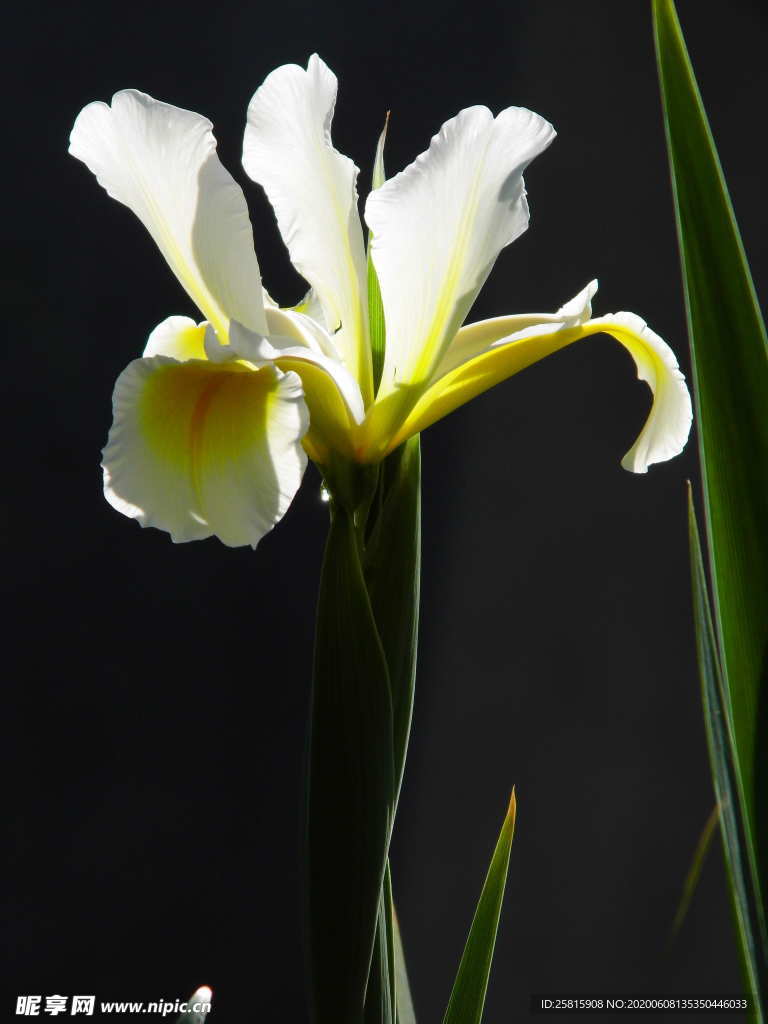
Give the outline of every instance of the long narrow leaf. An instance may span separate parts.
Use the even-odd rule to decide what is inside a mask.
[[[394,802],[396,806],[402,779],[410,729],[414,697],[420,588],[420,564],[421,470],[419,437],[414,437],[395,451],[381,464],[377,491],[369,511],[364,556],[364,575],[376,624],[387,662],[392,696],[393,723]],[[389,942],[390,962],[384,962],[382,945],[372,965],[366,1008],[369,1018],[377,1005],[386,1013],[382,997],[388,980],[392,990],[392,1012],[400,1016],[400,1024],[404,1024],[401,1009],[402,998],[397,995],[397,972],[392,961],[394,954],[396,925],[393,912],[390,877],[387,871],[377,927],[378,943]],[[405,978],[405,966],[402,962],[401,975]]]
[[[516,816],[516,798],[513,790],[508,809],[496,846],[472,923],[444,1019],[442,1024],[479,1024],[482,1016],[506,881]]]
[[[392,690],[395,779],[397,795],[401,784],[413,710],[418,635],[421,537],[421,471],[420,440],[417,435],[401,446],[382,463],[376,513],[372,530],[365,548],[365,575],[377,626],[387,660]]]
[[[383,305],[378,279],[370,251],[370,232],[367,259],[367,287],[369,307],[369,328],[370,332],[374,391],[378,389],[383,368],[385,349],[385,325]],[[387,112],[385,123],[377,144],[372,175],[372,190],[379,189],[386,179],[383,155],[389,120],[389,112]]]
[[[768,343],[741,239],[712,136],[672,0],[653,0],[654,30],[680,246],[694,377],[707,539],[714,608],[714,649],[718,652],[722,687],[718,705],[711,698],[708,713],[724,717],[723,741],[733,784],[730,799],[739,831],[725,837],[732,884],[738,889],[740,871],[747,872],[743,882],[751,895],[750,917],[739,912],[743,894],[734,891],[743,957],[758,995],[766,990],[768,968],[764,896],[768,889],[768,664],[768,414]]]
[[[317,616],[311,736],[307,834],[309,922],[315,1021],[319,1024],[358,1024],[362,1021],[393,815],[394,787],[392,709],[388,671],[362,573],[358,538],[351,511],[338,504],[334,509],[322,571]]]
[[[723,676],[716,645],[698,529],[692,497],[689,489],[688,506],[694,613],[698,659],[701,679],[704,717],[716,796],[721,818],[721,827],[735,915],[742,945],[744,965],[748,984],[757,1004],[753,1019],[761,1023],[765,1018],[765,1002],[764,979],[761,965],[765,956],[765,949],[761,947],[761,931],[759,927],[759,899],[752,885],[752,877],[745,844],[745,824],[736,788],[734,758],[724,704]]]
[[[397,1021],[396,1000],[396,981],[395,974],[392,897],[390,870],[387,864],[380,897],[373,956],[366,995],[364,1024],[393,1024]]]
[[[384,902],[383,889],[376,926],[376,932],[371,967],[365,999],[363,1024],[395,1024],[395,1005],[392,997],[394,980],[391,973],[391,966],[388,954],[389,947],[388,936],[390,932],[389,924],[390,920]]]
[[[671,926],[669,943],[675,939],[687,915],[699,882],[704,864],[720,820],[720,804],[716,803],[709,815],[698,840],[690,866],[684,882],[681,897]]]
[[[382,896],[380,904],[380,918],[385,922],[386,954],[387,971],[386,978],[389,990],[389,1010],[392,1021],[397,1022],[397,986],[395,955],[395,938],[394,933],[395,925],[391,874],[389,862],[387,862],[382,890]]]
[[[697,419],[705,501],[704,506],[714,602],[714,624],[722,663],[724,709],[734,753],[737,796],[741,805],[753,888],[765,892],[768,875],[768,801],[765,794],[768,781],[768,665],[765,658],[768,623],[768,342],[732,206],[672,0],[654,0],[653,9],[657,53],[683,271],[695,383]],[[765,927],[762,903],[758,901],[761,931]]]
[[[397,1019],[399,1024],[416,1024],[416,1020],[413,1002],[411,994],[402,941],[397,915],[393,912],[394,961],[395,967]]]

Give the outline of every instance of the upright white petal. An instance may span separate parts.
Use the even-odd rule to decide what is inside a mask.
[[[70,136],[70,153],[84,162],[111,196],[130,208],[144,224],[188,294],[223,338],[230,317],[258,331],[266,330],[259,270],[253,244],[252,228],[242,190],[218,160],[211,122],[200,115],[159,101],[133,89],[116,93],[110,106],[102,102],[91,103],[80,112]]]
[[[322,303],[326,322],[335,334],[335,341],[348,369],[360,383],[365,396],[370,398],[370,360],[367,325],[366,262],[362,230],[357,208],[356,165],[332,147],[331,126],[337,90],[337,78],[316,54],[309,59],[306,71],[297,65],[285,65],[272,72],[254,95],[248,108],[242,164],[251,178],[262,185],[275,210],[278,225],[294,266],[310,284]]]
[[[166,355],[134,360],[118,378],[113,397],[113,423],[103,457],[105,495],[114,508],[146,525],[168,531],[176,543],[215,535],[228,546],[255,545],[285,513],[301,481],[307,459],[301,443],[308,426],[308,415],[299,378],[269,365],[256,370],[237,363],[219,365],[196,359],[180,362]]]
[[[421,154],[410,166],[369,195],[364,214],[373,234],[372,255],[381,288],[386,324],[386,354],[379,397],[385,397],[403,385],[414,393],[426,384],[468,312],[502,248],[520,235],[527,227],[529,217],[522,174],[529,162],[549,145],[555,134],[550,123],[524,108],[508,108],[494,119],[489,109],[479,106],[462,110],[458,116],[445,123],[426,153]]]

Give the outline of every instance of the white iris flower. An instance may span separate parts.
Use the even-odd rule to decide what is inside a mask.
[[[364,208],[387,330],[381,382],[375,391],[369,333],[366,249],[357,203],[357,166],[333,148],[330,131],[337,90],[336,77],[315,54],[306,69],[290,64],[272,71],[249,104],[243,159],[245,170],[266,191],[293,264],[311,287],[302,305],[282,310],[263,292],[244,193],[218,160],[210,121],[131,89],[83,108],[72,130],[70,152],[86,164],[107,191],[139,216],[204,319],[202,323],[172,315],[151,332],[143,354],[117,378],[113,422],[103,460],[106,497],[115,508],[182,541],[217,535],[226,545],[254,545],[282,517],[299,487],[308,455],[322,467],[335,458],[375,463],[412,435],[501,380],[581,338],[603,331],[625,345],[654,396],[648,420],[621,464],[637,473],[682,451],[692,419],[689,395],[671,348],[634,313],[591,318],[595,281],[556,313],[501,317],[461,326],[501,249],[527,229],[529,217],[522,172],[555,138],[550,123],[527,109],[510,107],[494,118],[486,107],[470,107],[445,123],[424,154],[369,195]]]

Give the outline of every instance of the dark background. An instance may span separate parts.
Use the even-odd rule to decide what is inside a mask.
[[[256,551],[227,549],[214,540],[180,546],[119,516],[102,500],[98,453],[108,431],[112,381],[165,315],[195,312],[136,219],[104,194],[86,169],[65,154],[70,124],[84,103],[130,86],[212,117],[223,162],[246,188],[265,285],[284,304],[301,294],[261,190],[247,180],[238,163],[247,101],[271,68],[319,52],[340,77],[334,141],[360,165],[362,193],[385,110],[393,110],[386,165],[394,173],[421,152],[444,120],[472,103],[527,105],[554,121],[560,137],[527,173],[532,226],[500,259],[470,318],[556,308],[597,275],[596,315],[625,308],[642,314],[688,364],[672,209],[654,64],[649,4],[642,0],[369,5],[282,0],[278,4],[22,5],[6,35],[5,196],[2,288],[8,336],[3,377],[7,625],[5,737],[10,898],[4,928],[9,1020],[16,993],[96,993],[100,999],[176,999],[203,982],[215,988],[215,1021],[304,1021],[298,849],[314,599],[325,524],[314,470],[285,519]],[[511,785],[517,784],[520,815],[486,1016],[488,1024],[525,1019],[531,991],[736,993],[741,987],[719,846],[714,845],[688,918],[670,950],[665,946],[684,877],[712,803],[693,654],[683,484],[697,473],[695,450],[638,478],[618,466],[647,413],[648,396],[621,347],[602,337],[563,352],[490,392],[425,433],[422,637],[413,740],[392,854],[396,894],[419,1020],[440,1020]],[[680,1],[679,6],[760,292],[765,288],[767,231],[762,153],[767,20],[761,3]]]

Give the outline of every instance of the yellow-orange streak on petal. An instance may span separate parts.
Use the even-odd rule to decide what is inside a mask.
[[[156,457],[173,465],[175,470],[189,473],[197,499],[201,502],[201,488],[200,475],[207,416],[214,400],[222,389],[237,386],[239,377],[251,392],[255,403],[270,384],[246,365],[234,362],[221,365],[196,360],[181,364],[171,364],[154,374],[148,381],[141,399],[140,422],[144,436]]]

